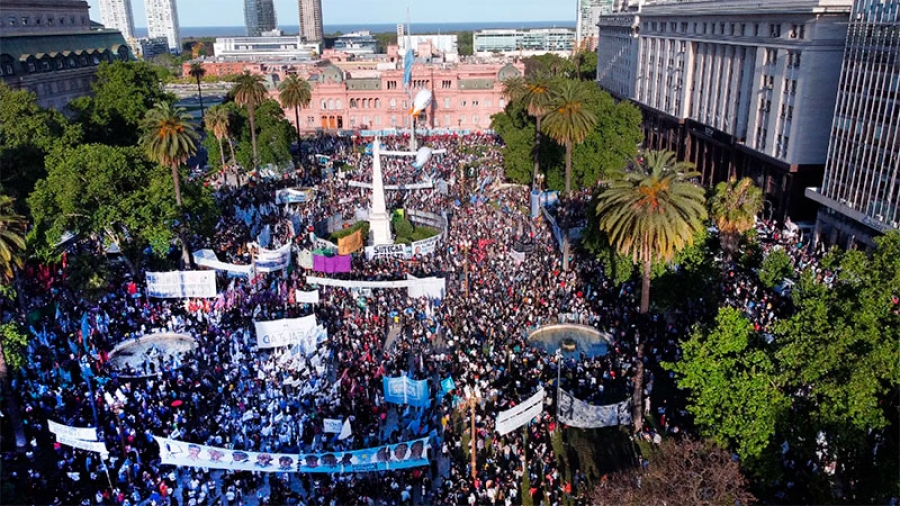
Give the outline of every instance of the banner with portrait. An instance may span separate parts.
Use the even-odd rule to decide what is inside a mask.
[[[581,428],[596,428],[630,424],[632,420],[631,411],[628,405],[628,401],[600,406],[591,405],[580,400],[564,390],[560,389],[559,394],[559,421],[569,426]]]
[[[179,466],[240,471],[331,473],[368,472],[403,469],[429,465],[428,453],[430,449],[428,438],[424,438],[393,444],[353,451],[339,452],[291,454],[260,452],[254,452],[207,446],[154,436],[159,448],[162,464]]]
[[[413,256],[429,254],[434,253],[440,243],[441,236],[439,233],[438,235],[419,241],[412,242],[411,247],[411,252]]]
[[[496,420],[496,430],[499,434],[504,435],[528,423],[535,418],[541,415],[543,408],[543,403],[545,395],[545,391],[541,388],[536,394],[514,407],[499,413]]]
[[[384,397],[386,402],[398,404],[406,404],[418,407],[425,407],[430,405],[429,390],[427,380],[413,380],[405,376],[392,378],[384,376],[383,379]]]
[[[215,271],[173,271],[171,272],[146,272],[147,296],[155,298],[212,298],[216,296]]]

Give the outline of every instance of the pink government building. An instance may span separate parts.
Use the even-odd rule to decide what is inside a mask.
[[[300,132],[331,131],[385,130],[409,128],[412,97],[421,89],[430,89],[434,99],[428,111],[417,119],[416,127],[438,130],[484,131],[490,128],[491,116],[503,110],[506,104],[502,81],[524,74],[524,65],[520,63],[417,63],[413,66],[410,90],[404,89],[402,64],[390,53],[385,59],[357,61],[332,52],[323,56],[329,59],[321,62],[295,63],[224,62],[202,61],[208,75],[238,74],[245,71],[265,75],[271,98],[278,100],[277,84],[288,74],[295,74],[309,81],[313,91],[310,107],[300,110]],[[293,124],[295,120],[295,110],[285,110],[285,116]]]

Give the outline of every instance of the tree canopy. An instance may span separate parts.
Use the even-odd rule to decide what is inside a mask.
[[[29,200],[33,213],[35,226],[31,234],[38,254],[45,258],[54,258],[57,254],[55,245],[66,232],[101,238],[105,243],[115,242],[123,252],[135,257],[148,245],[159,257],[168,253],[175,236],[173,226],[179,214],[173,197],[173,184],[168,168],[148,161],[139,148],[87,144],[55,152],[48,159],[48,177],[40,182]],[[185,206],[198,218],[212,213],[213,205],[210,194],[201,185],[185,185]]]
[[[76,112],[77,119],[84,126],[86,142],[123,146],[131,146],[137,143],[140,123],[148,110],[161,102],[172,103],[176,97],[163,90],[163,83],[166,78],[164,70],[143,61],[101,63],[92,87],[93,97],[80,97],[70,102],[70,108]]]
[[[595,86],[588,86],[586,90],[586,107],[597,119],[597,124],[582,142],[574,146],[572,157],[572,186],[576,188],[592,186],[612,172],[621,170],[635,156],[642,137],[640,129],[641,115],[636,107],[626,102],[616,103],[609,94]],[[501,136],[505,145],[503,149],[506,178],[518,183],[531,184],[534,164],[532,153],[535,135],[536,120],[528,114],[527,105],[521,100],[509,101],[504,111],[492,116],[492,128]],[[541,142],[538,154],[541,172],[545,174],[548,188],[560,190],[564,188],[565,178],[565,148],[553,142]]]

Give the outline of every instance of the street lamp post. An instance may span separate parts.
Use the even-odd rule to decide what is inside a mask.
[[[475,411],[479,400],[481,399],[481,393],[478,387],[472,388],[466,386],[465,390],[467,394],[468,407],[470,407],[471,439],[470,443],[471,465],[471,476],[473,480],[477,477],[476,443]]]
[[[468,239],[464,239],[459,242],[461,248],[463,252],[464,272],[465,276],[464,283],[464,291],[466,299],[468,301],[469,293],[469,252],[472,245],[472,241]]]

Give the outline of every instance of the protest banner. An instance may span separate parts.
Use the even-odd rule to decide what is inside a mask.
[[[295,290],[295,301],[298,303],[305,303],[316,304],[320,302],[319,294],[318,290],[303,291],[299,290]]]
[[[344,273],[351,272],[351,255],[339,255],[331,256],[319,255],[313,254],[313,270],[317,272],[330,273]]]
[[[441,234],[422,240],[413,242],[411,245],[411,252],[413,256],[429,254],[434,253],[441,240]]]
[[[290,264],[291,254],[291,244],[289,243],[274,250],[260,248],[255,262],[256,272],[273,272],[287,268]]]
[[[298,318],[289,318],[270,321],[258,321],[254,322],[257,336],[257,347],[261,349],[298,344],[305,339],[308,334],[314,332],[316,327],[316,319],[315,314]]]
[[[613,404],[598,406],[591,405],[576,398],[570,393],[560,389],[559,394],[559,420],[564,424],[580,428],[596,428],[630,424],[632,420],[631,413],[627,401]]]
[[[329,473],[370,472],[403,469],[430,465],[428,454],[430,447],[427,437],[394,444],[352,451],[321,453],[260,453],[194,444],[167,438],[153,436],[158,445],[162,464],[190,467],[239,471]]]
[[[216,296],[215,272],[211,271],[175,271],[171,272],[146,272],[147,296],[155,298],[212,298]]]
[[[406,190],[429,189],[434,187],[433,181],[423,181],[425,182],[397,185],[388,184],[382,186],[384,190]],[[371,189],[372,187],[371,183],[351,180],[346,183],[350,187],[367,189]]]
[[[323,431],[326,433],[331,433],[338,434],[341,432],[343,425],[343,421],[340,419],[334,419],[325,418],[323,421]]]
[[[415,298],[426,297],[432,299],[442,299],[446,290],[445,279],[432,277],[426,278],[417,278],[409,274],[407,276],[409,283],[408,288],[408,297]]]
[[[84,450],[98,453],[105,457],[109,453],[104,442],[88,441],[72,437],[66,435],[56,434],[56,439],[58,443]]]
[[[338,252],[338,246],[330,241],[318,237],[313,234],[314,249],[318,250],[322,250],[332,252]]]
[[[369,261],[376,258],[389,257],[407,259],[409,259],[412,251],[408,245],[400,244],[392,244],[390,245],[383,245],[369,246],[365,248],[366,257]]]
[[[242,275],[249,276],[252,270],[252,265],[246,265],[230,264],[225,262],[219,261],[213,250],[203,249],[193,253],[193,257],[195,262],[198,266],[207,267],[217,270],[235,273]]]
[[[384,377],[383,382],[385,402],[399,404],[407,404],[413,406],[422,407],[430,405],[429,390],[427,380],[412,380],[406,376],[402,376],[394,378]]]
[[[510,249],[509,252],[510,257],[518,264],[524,262],[525,260],[525,253]]]
[[[359,250],[363,247],[362,234],[362,229],[358,229],[349,235],[347,235],[338,239],[338,255],[349,255]]]
[[[49,431],[56,435],[86,441],[97,441],[98,438],[96,428],[82,428],[69,426],[60,424],[51,420],[47,420]]]
[[[297,264],[302,268],[310,271],[313,267],[313,255],[312,250],[304,249],[297,252]]]
[[[528,423],[542,413],[545,391],[541,389],[536,393],[525,401],[510,409],[500,412],[497,416],[495,425],[497,433],[504,435]]]
[[[276,204],[285,204],[304,203],[312,200],[314,195],[314,190],[309,188],[297,189],[289,188],[276,191]]]

